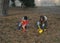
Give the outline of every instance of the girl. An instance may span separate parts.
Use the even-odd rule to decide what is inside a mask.
[[[24,16],[21,21],[18,25],[19,25],[18,28],[18,29],[22,28],[24,33],[26,30],[26,28],[28,24],[28,17],[26,16]]]

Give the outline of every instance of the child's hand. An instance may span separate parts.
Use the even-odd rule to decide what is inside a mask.
[[[42,29],[38,29],[38,33],[42,34],[43,32],[43,30]]]

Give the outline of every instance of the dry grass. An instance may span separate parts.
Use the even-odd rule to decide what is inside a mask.
[[[41,12],[37,11],[37,13],[35,9],[35,12],[29,9],[30,10],[23,9],[25,10],[15,9],[11,10],[10,8],[9,13],[10,15],[6,17],[0,17],[0,43],[60,43],[60,15],[51,13],[43,13],[40,11]],[[48,27],[47,31],[42,34],[41,35],[37,33],[37,30],[34,26],[37,20],[38,20],[40,15],[46,15],[48,18]],[[31,25],[29,29],[27,29],[28,31],[24,33],[20,30],[17,30],[17,23],[20,17],[21,18],[25,15],[26,15],[31,19],[30,22]]]

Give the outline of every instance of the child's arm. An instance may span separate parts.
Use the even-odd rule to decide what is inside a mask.
[[[19,27],[20,26],[23,24],[19,23]]]
[[[40,22],[38,20],[37,25],[40,30]]]

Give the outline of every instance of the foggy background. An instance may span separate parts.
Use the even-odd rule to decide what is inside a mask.
[[[34,0],[35,6],[60,6],[60,0]],[[15,0],[15,5],[17,6],[21,6],[21,2],[19,0]],[[11,8],[12,1],[11,0],[9,1],[9,5]]]

